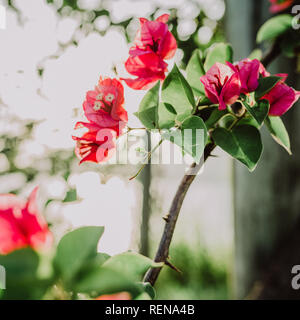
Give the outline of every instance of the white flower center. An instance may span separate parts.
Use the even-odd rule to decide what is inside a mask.
[[[105,99],[106,99],[107,102],[112,102],[115,98],[115,96],[114,95],[110,93],[111,94],[106,95]]]
[[[102,105],[100,101],[96,101],[93,108],[96,112],[97,111],[101,109]]]
[[[96,100],[102,100],[103,98],[103,93],[99,93],[96,97]]]

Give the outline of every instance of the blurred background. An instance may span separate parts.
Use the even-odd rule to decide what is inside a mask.
[[[170,13],[170,29],[177,39],[179,48],[173,60],[169,64],[169,71],[175,61],[183,70],[194,49],[198,47],[204,50],[216,41],[227,41],[233,44],[236,60],[248,56],[255,47],[255,35],[258,28],[268,17],[269,1],[223,0],[1,0],[0,4],[6,7],[6,28],[0,31],[1,54],[0,71],[0,193],[14,193],[26,196],[38,184],[40,206],[58,240],[67,231],[82,225],[104,225],[106,230],[98,249],[113,255],[131,249],[153,258],[164,226],[162,218],[167,212],[183,173],[174,165],[149,165],[136,180],[128,180],[140,167],[131,165],[106,165],[84,164],[80,166],[74,154],[74,143],[71,137],[75,122],[82,118],[82,105],[86,91],[93,88],[100,76],[122,76],[126,74],[123,65],[128,56],[129,45],[133,40],[139,24],[137,17],[155,18],[164,13]],[[264,159],[255,173],[250,175],[220,150],[206,164],[202,174],[198,176],[188,193],[181,212],[170,253],[170,259],[183,274],[164,268],[157,284],[157,298],[172,299],[226,299],[252,297],[256,298],[263,294],[266,283],[264,273],[269,267],[277,247],[295,224],[298,214],[300,184],[296,177],[299,172],[299,153],[290,158],[266,135]],[[124,87],[130,127],[139,127],[141,123],[133,116],[144,93]],[[291,72],[290,84],[299,89],[299,79],[295,72],[295,61],[282,60],[272,66],[272,71]],[[300,118],[295,106],[287,120],[287,130],[297,132],[296,120]],[[290,268],[281,266],[279,271],[290,277]],[[291,147],[300,142],[295,133]],[[271,292],[283,292],[279,287]],[[267,279],[274,275],[270,270]]]

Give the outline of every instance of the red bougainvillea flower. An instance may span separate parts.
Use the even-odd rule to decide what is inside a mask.
[[[124,108],[124,89],[122,83],[116,79],[106,78],[100,77],[98,84],[93,91],[88,91],[86,95],[86,100],[83,106],[85,114],[88,120],[97,124],[102,127],[112,127],[117,125],[121,121],[126,123],[128,120],[128,116],[126,111]]]
[[[86,161],[94,162],[99,163],[108,161],[111,158],[115,151],[116,145],[117,131],[111,128],[105,128],[99,127],[95,124],[79,122],[75,128],[84,127],[89,130],[79,137],[74,136],[72,137],[76,142],[75,153],[80,160],[80,164]]]
[[[126,62],[125,65],[126,70],[131,74],[137,77],[136,79],[123,79],[127,84],[130,87],[137,90],[150,88],[159,80],[163,80],[165,77],[165,73],[167,70],[167,63],[163,60],[171,59],[174,55],[177,48],[177,44],[175,39],[171,32],[168,29],[167,22],[169,18],[169,15],[165,14],[156,19],[155,21],[150,21],[144,18],[140,18],[140,29],[138,32],[134,42],[134,46],[129,51],[130,56]]]
[[[284,114],[286,112],[296,103],[300,96],[300,91],[297,91],[290,87],[286,84],[284,82],[286,78],[286,74],[283,74],[283,79],[280,81],[264,96],[260,99],[265,99],[269,101],[270,105],[269,115],[274,116],[280,116]]]
[[[129,293],[127,292],[122,292],[118,293],[109,295],[102,295],[95,299],[96,300],[131,300],[131,297]]]
[[[294,0],[269,0],[271,3],[270,12],[272,13],[276,13],[284,10],[291,6],[293,4]]]
[[[219,104],[219,109],[222,110],[226,109],[227,105],[230,105],[236,102],[240,94],[241,85],[238,73],[234,71],[228,66],[217,62],[209,69],[205,75],[200,77],[200,81],[203,83],[207,97],[214,103]]]
[[[258,86],[258,82],[260,65],[260,61],[256,59],[252,60],[251,60],[247,58],[242,60],[236,64],[232,64],[228,62],[227,63],[231,68],[234,71],[238,73],[240,78],[241,84],[241,93],[245,93],[246,94],[250,92],[252,92],[256,90]]]
[[[102,79],[101,76],[99,82],[94,91],[87,91],[86,98],[83,104],[84,112],[88,122],[76,122],[75,129],[83,128],[87,129],[83,135],[71,137],[76,141],[75,153],[80,160],[80,164],[86,161],[101,163],[109,160],[115,152],[116,144],[116,138],[122,134],[128,120],[127,112],[124,108],[124,89],[122,83],[116,79],[106,78]]]
[[[0,254],[7,254],[13,251],[26,247],[31,247],[36,250],[43,250],[51,247],[53,240],[52,235],[45,220],[38,212],[36,201],[36,196],[38,188],[35,188],[29,197],[27,202],[22,201],[12,194],[6,194],[0,195]]]

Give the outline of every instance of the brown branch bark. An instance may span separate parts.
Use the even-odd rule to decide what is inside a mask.
[[[198,164],[194,163],[190,167],[189,171],[194,173],[190,176],[189,172],[184,176],[181,182],[173,199],[168,216],[164,219],[166,222],[162,237],[155,257],[155,262],[161,262],[165,263],[167,261],[169,254],[169,249],[173,236],[177,220],[186,194],[190,186],[194,180],[198,171],[201,169],[203,163]],[[281,51],[280,46],[280,39],[278,38],[274,43],[272,47],[268,53],[263,57],[261,61],[264,66],[267,66],[280,55]],[[162,268],[151,268],[147,273],[144,279],[144,282],[149,282],[153,286],[157,279]],[[204,162],[207,160],[216,146],[214,143],[210,143],[205,147],[204,154]]]
[[[178,188],[175,196],[173,199],[169,213],[166,219],[166,222],[164,230],[159,246],[155,259],[155,262],[163,262],[165,263],[168,258],[169,254],[169,249],[173,236],[176,224],[179,214],[181,208],[186,194],[189,188],[203,164],[203,163],[197,164],[193,163],[190,168],[188,173],[184,176]],[[161,270],[161,268],[153,268],[148,271],[145,277],[144,281],[154,285]],[[214,143],[210,143],[205,147],[204,156],[204,162],[205,162],[210,155],[213,150],[216,146]]]

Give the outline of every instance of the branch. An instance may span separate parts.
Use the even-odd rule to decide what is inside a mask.
[[[202,163],[200,164],[193,163],[190,168],[189,171],[183,178],[178,188],[175,196],[173,199],[170,210],[168,216],[164,218],[166,222],[162,237],[159,246],[158,250],[155,257],[155,262],[161,262],[166,263],[169,255],[169,249],[173,236],[177,220],[186,194],[189,188],[202,166]],[[280,38],[277,38],[270,50],[261,60],[262,64],[266,67],[267,66],[280,55],[281,51],[280,46]],[[144,279],[144,282],[149,282],[153,286],[157,279],[162,268],[151,268],[147,273]],[[210,157],[212,152],[216,146],[214,143],[210,143],[205,147],[204,154],[204,162]],[[194,173],[192,175],[188,173]],[[236,122],[234,126],[237,124]]]
[[[174,232],[176,224],[183,201],[188,190],[202,166],[202,163],[199,164],[193,163],[190,168],[187,174],[186,173],[181,182],[174,198],[173,199],[169,213],[167,217],[165,226],[164,230],[159,246],[155,259],[155,262],[162,262],[166,263],[169,255],[169,249]],[[161,268],[153,268],[148,271],[145,277],[144,281],[154,285],[161,270]],[[204,154],[204,162],[206,161],[216,146],[214,143],[210,143],[205,147]]]

